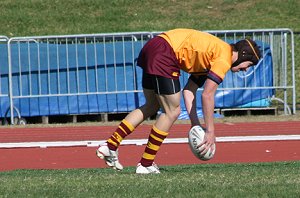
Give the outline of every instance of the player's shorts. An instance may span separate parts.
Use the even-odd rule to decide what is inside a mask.
[[[180,91],[180,83],[179,79],[173,79],[155,75],[144,73],[146,72],[143,72],[142,83],[142,87],[146,89],[150,89],[155,91],[156,94],[163,95],[169,95],[174,94]]]
[[[142,67],[145,73],[160,76],[167,78],[174,79],[178,79],[180,75],[180,66],[175,54],[174,50],[172,48],[166,40],[158,36],[156,36],[148,41],[144,46],[141,51],[138,58],[137,63],[138,66]]]
[[[196,84],[197,84],[199,88],[203,86],[207,78],[208,78],[207,75],[202,75],[198,76],[192,75],[188,78],[191,80]]]

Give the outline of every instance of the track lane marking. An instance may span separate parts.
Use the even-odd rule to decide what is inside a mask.
[[[41,148],[56,147],[68,147],[79,146],[96,147],[104,143],[107,140],[101,140],[97,141],[91,140],[86,140],[84,141],[55,141],[33,142],[28,142],[6,143],[0,143],[0,148],[28,148],[37,147]],[[232,136],[220,137],[216,137],[216,142],[239,142],[260,141],[281,141],[296,140],[300,140],[300,135],[266,135],[264,136]],[[121,145],[143,145],[147,144],[148,139],[129,139],[122,141]],[[163,143],[165,144],[188,143],[188,138],[166,138]]]

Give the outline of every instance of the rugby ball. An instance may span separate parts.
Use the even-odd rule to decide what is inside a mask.
[[[214,149],[209,148],[209,150],[203,155],[200,154],[200,150],[202,150],[203,144],[200,148],[196,148],[204,141],[205,132],[201,126],[193,126],[190,130],[188,134],[188,140],[190,148],[194,155],[201,160],[205,160],[203,161],[210,160],[214,155],[216,150],[216,146],[215,144],[211,147]]]

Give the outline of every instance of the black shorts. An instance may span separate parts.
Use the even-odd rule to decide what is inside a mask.
[[[154,90],[156,94],[163,95],[169,95],[174,94],[179,92],[181,88],[179,79],[173,79],[155,75],[144,73],[146,72],[143,72],[142,83],[142,87],[146,89]]]
[[[191,81],[192,80],[195,84],[197,84],[200,89],[204,84],[207,78],[207,76],[205,75],[198,76],[192,75],[189,77]]]

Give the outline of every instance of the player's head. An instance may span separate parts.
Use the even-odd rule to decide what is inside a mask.
[[[233,51],[238,52],[238,57],[236,61],[232,64],[232,67],[235,67],[244,62],[249,61],[253,63],[252,65],[256,65],[261,57],[261,54],[258,45],[253,40],[249,39],[243,39],[234,44],[231,44]]]

